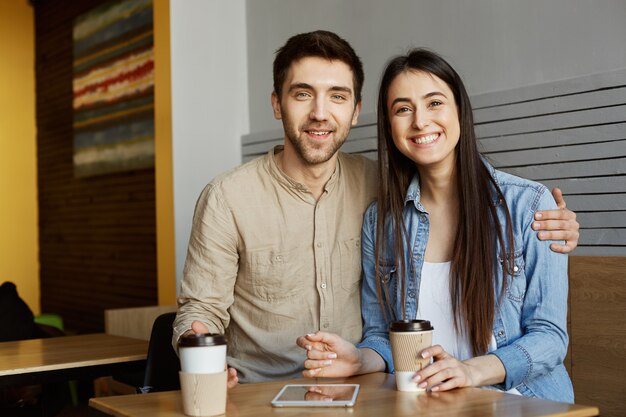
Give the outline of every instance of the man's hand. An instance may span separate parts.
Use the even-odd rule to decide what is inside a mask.
[[[227,388],[230,389],[234,388],[238,383],[237,369],[229,367],[228,369]]]
[[[345,377],[357,374],[361,366],[361,356],[359,350],[351,343],[345,340],[336,334],[321,331],[313,334],[309,334],[299,337],[296,342],[296,344],[307,351],[307,359],[304,363],[304,368],[303,375],[306,377]]]
[[[186,336],[194,334],[202,334],[209,333],[208,327],[203,323],[196,320],[192,322],[191,329],[185,332],[182,336]],[[227,378],[227,388],[230,389],[235,387],[238,383],[237,369],[229,367],[227,371],[228,371]]]
[[[196,320],[192,322],[191,329],[185,332],[182,336],[186,336],[194,334],[202,334],[209,333],[209,330],[207,326],[203,323],[197,320]]]
[[[576,219],[576,214],[570,210],[566,208],[566,204],[561,191],[559,188],[553,188],[552,193],[559,209],[555,210],[546,210],[535,213],[535,220],[532,225],[533,230],[539,231],[538,236],[539,240],[564,240],[565,244],[552,243],[550,247],[554,252],[567,253],[574,251],[577,246],[579,235],[579,225]]]

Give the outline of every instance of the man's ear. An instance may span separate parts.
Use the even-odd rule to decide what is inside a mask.
[[[358,117],[359,117],[362,105],[362,102],[360,101],[356,104],[352,120],[352,126],[356,126],[358,122]]]
[[[280,102],[278,97],[275,91],[273,91],[271,95],[271,103],[275,119],[280,120],[282,119],[282,115]]]

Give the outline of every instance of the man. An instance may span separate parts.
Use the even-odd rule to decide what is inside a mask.
[[[275,118],[283,121],[285,143],[265,155],[216,178],[203,190],[196,207],[174,329],[173,344],[185,333],[225,333],[228,340],[229,386],[240,382],[251,382],[300,376],[306,353],[295,344],[296,337],[317,330],[334,331],[355,344],[361,337],[360,294],[360,236],[362,215],[376,194],[376,170],[373,162],[363,157],[345,154],[338,151],[357,121],[361,107],[361,90],[364,78],[361,61],[347,42],[331,32],[318,31],[294,36],[278,51],[274,63],[274,89],[271,100]],[[567,240],[567,245],[557,245],[554,250],[568,252],[575,248],[578,236],[574,213],[566,210],[543,212],[544,219],[553,219],[539,224],[539,229],[553,230],[540,238]]]

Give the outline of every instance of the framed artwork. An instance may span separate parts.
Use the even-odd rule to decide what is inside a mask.
[[[77,178],[116,172],[154,167],[154,70],[153,47],[153,15],[152,0],[124,0],[107,3],[75,19],[73,30],[73,124],[74,137],[73,156],[74,173]]]

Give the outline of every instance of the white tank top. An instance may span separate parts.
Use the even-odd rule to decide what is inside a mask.
[[[458,334],[455,329],[451,303],[449,282],[451,262],[436,263],[424,262],[422,270],[417,313],[417,319],[429,320],[434,328],[433,337],[433,345],[439,344],[450,354],[462,361],[473,357],[469,339],[465,333]],[[489,353],[498,347],[493,334],[488,347]],[[521,394],[514,388],[506,392],[517,394]]]

